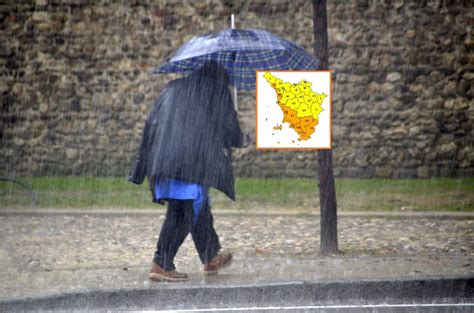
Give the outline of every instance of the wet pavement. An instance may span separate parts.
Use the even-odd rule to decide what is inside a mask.
[[[218,276],[206,278],[189,236],[175,258],[177,269],[190,274],[190,281],[178,284],[179,289],[233,288],[237,286],[269,286],[283,284],[327,283],[371,280],[436,279],[459,277],[471,279],[472,288],[474,248],[474,214],[422,213],[387,214],[383,213],[341,213],[339,217],[339,244],[342,254],[326,257],[318,255],[319,241],[319,216],[313,214],[280,212],[269,214],[242,213],[215,211],[215,226],[224,247],[231,250],[235,257],[231,267],[220,272]],[[176,288],[177,284],[148,282],[147,276],[158,233],[164,218],[163,211],[108,211],[62,210],[52,212],[47,210],[25,211],[11,211],[0,213],[0,301],[28,299],[66,294],[117,291],[149,290],[160,291]]]

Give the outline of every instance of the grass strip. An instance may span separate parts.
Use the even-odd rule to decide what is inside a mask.
[[[338,209],[342,211],[365,211],[378,210],[397,211],[401,210],[424,211],[474,211],[474,178],[395,179],[353,179],[341,178],[336,180],[336,189]],[[152,208],[161,207],[151,202],[151,195],[146,183],[141,185],[131,184],[123,177],[32,177],[17,179],[30,186],[38,197],[39,207],[46,208]],[[236,183],[237,202],[233,202],[216,190],[211,190],[212,203],[213,209],[244,210],[272,210],[279,209],[290,210],[295,209],[312,211],[319,208],[319,194],[317,179],[273,178],[237,178]],[[7,182],[0,182],[0,208],[32,207],[31,197],[17,185]]]

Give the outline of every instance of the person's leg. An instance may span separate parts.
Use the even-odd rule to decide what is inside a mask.
[[[193,207],[192,209],[193,200],[178,200],[170,199],[169,201],[168,208],[165,220],[162,226],[154,257],[154,262],[164,269],[166,271],[173,271],[175,268],[173,261],[176,254],[179,248],[192,228],[193,224],[192,217]]]
[[[214,228],[213,223],[213,218],[208,201],[206,199],[199,213],[196,223],[192,229],[192,235],[195,246],[200,258],[201,262],[205,264],[211,261],[218,253],[221,248],[218,236]]]

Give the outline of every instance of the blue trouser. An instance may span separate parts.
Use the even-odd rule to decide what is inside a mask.
[[[154,257],[154,262],[161,266],[165,271],[171,271],[175,269],[173,261],[176,254],[179,248],[184,241],[187,235],[191,232],[194,243],[202,263],[207,263],[215,257],[220,249],[219,239],[213,225],[213,217],[211,213],[209,204],[206,198],[194,224],[194,217],[193,200],[184,200],[168,199],[168,207],[165,220],[162,226]]]

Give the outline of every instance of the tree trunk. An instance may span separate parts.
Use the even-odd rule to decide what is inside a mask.
[[[336,201],[334,177],[333,171],[332,150],[318,150],[319,177],[320,209],[321,210],[320,225],[321,230],[320,253],[324,255],[338,253],[337,225],[337,205]],[[315,55],[321,62],[319,70],[328,70],[328,42],[327,23],[326,0],[313,0],[314,45]]]

